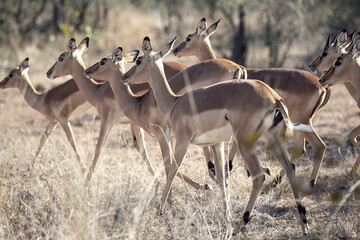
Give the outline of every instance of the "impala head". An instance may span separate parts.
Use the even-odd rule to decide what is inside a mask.
[[[159,64],[163,70],[162,60],[165,56],[169,54],[174,44],[176,37],[168,44],[159,51],[157,52],[153,52],[149,37],[145,37],[143,41],[142,48],[144,55],[139,57],[136,61],[136,65],[135,65],[127,72],[125,74],[122,80],[124,84],[130,83],[131,84],[138,84],[146,82],[149,82],[149,78],[151,73],[151,70],[154,64]]]
[[[0,88],[4,89],[7,88],[17,88],[21,82],[22,81],[27,81],[28,79],[28,74],[29,66],[28,64],[29,58],[25,58],[16,69],[11,70],[9,74],[0,82]]]
[[[348,35],[347,36],[346,29],[345,29],[339,34],[334,36],[334,37],[330,43],[330,34],[325,44],[321,53],[309,66],[309,67],[313,72],[324,73],[329,69],[337,58],[342,54],[346,52],[346,48],[348,47],[352,40],[355,31]]]
[[[81,56],[87,49],[89,45],[89,39],[88,37],[84,38],[77,47],[76,42],[74,38],[70,39],[67,46],[67,51],[66,51],[61,54],[60,55],[55,63],[46,73],[48,78],[52,79],[63,76],[70,75],[71,75],[74,62],[75,60],[83,66],[84,66],[84,64]]]
[[[139,53],[139,51],[138,50],[134,50],[128,53],[124,56],[123,55],[123,50],[121,47],[117,47],[110,56],[103,58],[97,63],[86,69],[84,72],[86,76],[100,80],[107,81],[112,78],[111,77],[116,71],[120,71],[122,75],[125,73],[125,63],[131,63],[135,61]]]
[[[173,50],[174,55],[178,57],[189,56],[195,55],[194,52],[199,51],[205,45],[209,44],[209,36],[213,34],[216,30],[221,19],[220,19],[209,27],[210,28],[207,28],[206,23],[206,19],[202,18],[198,25],[197,24],[196,31],[193,33],[188,35],[185,41],[183,42],[177,47]]]
[[[346,82],[354,78],[354,73],[352,70],[356,63],[358,65],[358,61],[360,50],[360,40],[358,40],[358,41],[352,44],[349,49],[348,53],[343,54],[339,57],[336,60],[333,64],[328,70],[323,77],[319,80],[321,85],[326,87]]]

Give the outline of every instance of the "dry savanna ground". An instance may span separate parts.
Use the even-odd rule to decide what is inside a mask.
[[[175,180],[173,187],[173,203],[162,217],[158,213],[161,194],[165,179],[160,150],[156,141],[147,135],[147,147],[152,162],[156,169],[161,182],[159,187],[153,186],[153,178],[148,171],[145,163],[133,146],[129,125],[115,125],[95,171],[90,187],[84,188],[84,177],[79,173],[75,155],[62,130],[59,126],[47,141],[33,170],[30,166],[41,136],[48,122],[28,106],[17,90],[1,90],[0,101],[0,239],[197,239],[223,239],[228,237],[224,217],[224,212],[220,190],[208,176],[203,154],[199,147],[191,146],[187,154],[181,171],[201,183],[211,183],[214,187],[214,191],[196,191],[179,179]],[[250,221],[245,232],[240,235],[240,239],[355,239],[360,237],[360,188],[349,194],[349,189],[339,190],[346,175],[358,156],[348,142],[346,136],[359,122],[359,111],[355,103],[342,85],[333,88],[331,100],[313,120],[314,126],[328,146],[314,194],[304,197],[304,204],[307,209],[311,234],[303,238],[294,200],[287,180],[267,194],[259,196]],[[82,158],[90,165],[99,131],[100,122],[93,107],[70,119]],[[237,157],[235,163],[236,170],[230,177],[229,191],[233,221],[240,219],[248,199],[252,184],[245,172],[241,158]],[[308,179],[313,166],[311,148],[307,146],[307,153],[297,164],[296,173],[300,182]],[[264,143],[258,144],[258,155],[263,165],[269,167],[273,176],[280,170],[280,166],[267,152]],[[291,149],[291,135],[286,144]],[[267,176],[266,184],[273,178]],[[38,76],[47,81],[42,74]],[[30,69],[30,78],[34,77]],[[3,71],[1,78],[6,75]],[[359,179],[358,175],[353,184]]]

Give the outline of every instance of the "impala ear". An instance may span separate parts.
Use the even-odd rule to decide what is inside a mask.
[[[206,19],[204,18],[202,18],[198,24],[196,30],[196,34],[199,35],[203,33],[206,29],[207,25],[206,27]]]
[[[112,54],[112,58],[111,58],[113,63],[114,63],[118,62],[122,60],[122,51],[123,51],[121,47],[119,47],[115,49]]]
[[[338,33],[336,33],[333,37],[329,44],[330,47],[330,44],[334,44],[334,43],[336,40]],[[330,35],[329,36],[330,38]]]
[[[355,42],[352,47],[353,48],[349,50],[350,53],[350,51],[351,50],[352,55],[355,57],[356,56],[357,56],[360,50],[360,40],[359,40]]]
[[[145,55],[150,55],[152,51],[152,47],[150,42],[150,38],[147,36],[143,39],[142,48],[142,49]]]
[[[355,33],[357,29],[354,30],[354,31],[350,33],[347,37],[347,44],[349,44],[353,39],[355,35]]]
[[[213,34],[216,30],[220,21],[222,20],[220,18],[219,20],[211,25],[203,34],[207,37],[208,37]]]
[[[360,32],[356,33],[358,34],[355,34],[352,41],[355,42],[359,40],[360,38]]]
[[[19,70],[22,72],[29,67],[28,62],[29,62],[29,58],[28,57],[26,58],[21,62],[19,66]]]
[[[347,36],[346,29],[343,29],[341,33],[338,36],[336,40],[336,46],[339,47],[347,41]]]
[[[81,55],[88,49],[89,43],[89,37],[87,37],[83,39],[78,46],[77,49],[80,55],[81,53]]]
[[[327,47],[331,46],[330,45],[330,35],[329,35],[325,44],[324,48]]]
[[[172,49],[177,37],[175,37],[171,42],[167,44],[164,48],[155,54],[155,58],[156,60],[164,58],[164,57],[170,53]]]
[[[67,47],[67,51],[71,54],[73,54],[77,48],[76,44],[76,40],[73,38],[71,38],[68,43]]]
[[[138,50],[134,50],[126,54],[125,58],[125,62],[130,63],[134,62],[138,56],[139,55],[139,51]]]

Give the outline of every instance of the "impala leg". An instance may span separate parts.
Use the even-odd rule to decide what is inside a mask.
[[[360,125],[359,125],[350,132],[348,136],[350,141],[355,148],[356,150],[359,155],[351,170],[348,175],[346,179],[346,183],[350,182],[353,178],[360,164],[360,148],[356,140],[356,137],[360,135]]]
[[[180,167],[182,163],[187,150],[189,145],[190,140],[187,141],[182,139],[176,139],[176,142],[174,152],[174,159],[171,165],[170,169],[168,169],[166,183],[165,187],[163,191],[162,199],[161,204],[161,212],[164,212],[165,206],[165,204],[168,198],[171,188],[174,179],[177,174]]]
[[[294,197],[297,205],[300,221],[304,235],[308,234],[309,232],[306,215],[306,210],[302,203],[302,201],[301,196],[299,191],[299,187],[296,182],[295,175],[295,165],[289,161],[288,157],[287,156],[286,151],[283,147],[280,142],[277,138],[277,136],[274,136],[269,142],[268,140],[269,146],[270,148],[285,171],[288,179],[291,185]]]
[[[346,181],[346,183],[350,182],[353,178],[355,174],[356,173],[358,168],[360,164],[360,154],[359,154],[355,163],[354,164],[354,165],[348,175]]]
[[[244,229],[246,224],[250,221],[250,216],[259,193],[265,180],[265,175],[262,170],[262,168],[257,158],[255,153],[255,149],[254,144],[250,145],[242,141],[244,138],[240,136],[236,138],[239,149],[242,156],[244,158],[245,164],[250,173],[252,177],[253,184],[251,194],[240,224],[234,227],[234,235],[240,232],[240,230]]]
[[[285,140],[286,138],[286,134],[287,128],[286,124],[283,123],[280,130],[278,136],[281,138],[279,139]]]
[[[318,176],[319,171],[321,166],[326,148],[325,144],[314,130],[314,132],[310,133],[306,132],[302,132],[302,133],[311,146],[314,152],[314,165],[312,173],[310,179],[310,186],[313,188],[316,183]]]
[[[227,191],[225,175],[224,166],[225,162],[224,151],[224,142],[216,144],[215,145],[211,147],[213,148],[216,158],[215,156],[215,168],[216,174],[218,181],[223,197],[224,205],[226,213],[226,218],[229,223],[230,221],[231,216],[230,212],[229,203],[229,199]]]
[[[358,154],[360,154],[360,148],[356,140],[356,137],[360,135],[360,125],[358,126],[351,131],[348,136],[349,140],[355,148]]]
[[[215,172],[215,166],[211,158],[211,151],[210,147],[206,146],[207,147],[203,147],[203,151],[205,156],[206,164],[207,162],[208,172],[210,177],[214,182],[218,182],[217,181],[215,177],[216,173]]]
[[[102,151],[103,146],[104,146],[107,141],[110,132],[114,124],[114,121],[111,121],[112,119],[109,115],[106,117],[101,118],[100,132],[99,135],[95,150],[94,158],[93,159],[86,178],[86,182],[87,186],[89,184],[96,165]]]
[[[238,149],[237,144],[234,142],[231,147],[231,149],[229,155],[229,168],[228,170],[230,173],[233,168],[233,158],[234,160],[236,153],[237,155]],[[269,168],[265,167],[262,167],[264,173],[270,175],[270,171]],[[251,175],[249,171],[246,166],[246,165],[244,166],[248,176],[249,178]],[[226,164],[225,171],[227,170],[227,166]],[[226,174],[228,174],[227,172]]]
[[[69,123],[68,119],[63,119],[65,120],[60,120],[59,122],[63,129],[67,137],[67,138],[71,145],[76,155],[76,157],[80,165],[82,171],[84,174],[85,169],[85,165],[83,161],[82,161],[78,152],[77,146],[76,143],[72,129],[70,122]]]
[[[32,166],[34,166],[35,162],[43,147],[48,138],[55,129],[57,127],[58,123],[59,122],[49,122],[49,123],[46,129],[41,137],[39,145],[37,150],[33,161]]]
[[[295,163],[305,152],[305,141],[302,132],[298,131],[294,131],[293,137],[294,135],[294,141],[291,158],[290,162]],[[275,177],[264,190],[264,192],[266,192],[272,188],[276,187],[280,182],[281,184],[282,178],[283,178],[285,174],[285,170],[283,169],[282,169],[279,174],[278,173]]]
[[[172,156],[174,153],[174,148],[173,141],[171,138],[169,143],[168,141],[162,132],[157,133],[157,135],[159,142],[163,158],[166,175],[167,179],[169,176],[169,174],[172,167],[173,163],[171,162]],[[202,189],[205,190],[211,190],[212,188],[210,185],[206,184],[200,184],[194,181],[190,178],[185,175],[180,173],[181,172],[176,172],[176,176],[182,179],[194,188],[198,190]]]
[[[229,166],[228,172],[231,172],[233,168],[233,161],[238,151],[238,147],[236,143],[237,142],[233,142],[229,153],[229,162],[228,166]]]
[[[156,178],[156,182],[160,182],[159,181],[155,175],[155,172],[148,156],[146,145],[144,137],[144,133],[142,129],[138,126],[132,123],[130,124],[133,137],[133,143],[136,148],[141,155],[142,157],[145,161],[147,165],[148,169],[152,175]]]

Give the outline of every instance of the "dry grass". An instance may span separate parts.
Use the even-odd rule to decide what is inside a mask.
[[[27,106],[16,90],[1,91],[0,102],[0,180],[0,238],[5,239],[142,239],[225,239],[227,230],[224,221],[224,214],[220,191],[216,186],[212,192],[195,191],[178,179],[174,182],[173,203],[164,216],[158,216],[161,191],[164,186],[163,168],[159,149],[154,139],[146,137],[149,153],[162,181],[158,188],[152,185],[152,177],[149,173],[145,164],[132,145],[129,127],[124,125],[115,127],[95,172],[90,188],[86,190],[83,186],[84,180],[77,170],[75,157],[61,128],[57,129],[46,144],[33,170],[29,168],[41,135],[45,128],[46,121]],[[315,127],[326,142],[328,146],[315,194],[304,198],[304,203],[307,208],[311,234],[305,239],[354,239],[360,235],[359,187],[342,206],[338,205],[345,192],[338,189],[357,156],[345,139],[346,134],[355,126],[359,119],[358,110],[343,87],[334,88],[331,101],[314,120]],[[302,238],[296,210],[289,184],[285,182],[267,195],[260,195],[245,233],[241,235],[241,239],[277,239]],[[99,129],[99,123],[93,109],[72,119],[75,134],[82,157],[90,164]],[[241,161],[236,161],[236,165],[240,165],[230,179],[231,208],[234,220],[240,219],[251,189],[251,181],[246,175]],[[181,170],[200,183],[211,183],[200,148],[192,146]],[[297,175],[301,179],[308,179],[313,165],[306,155],[298,164]],[[280,169],[278,163],[273,160],[267,160],[261,143],[257,149],[263,165],[269,166],[273,174]]]

